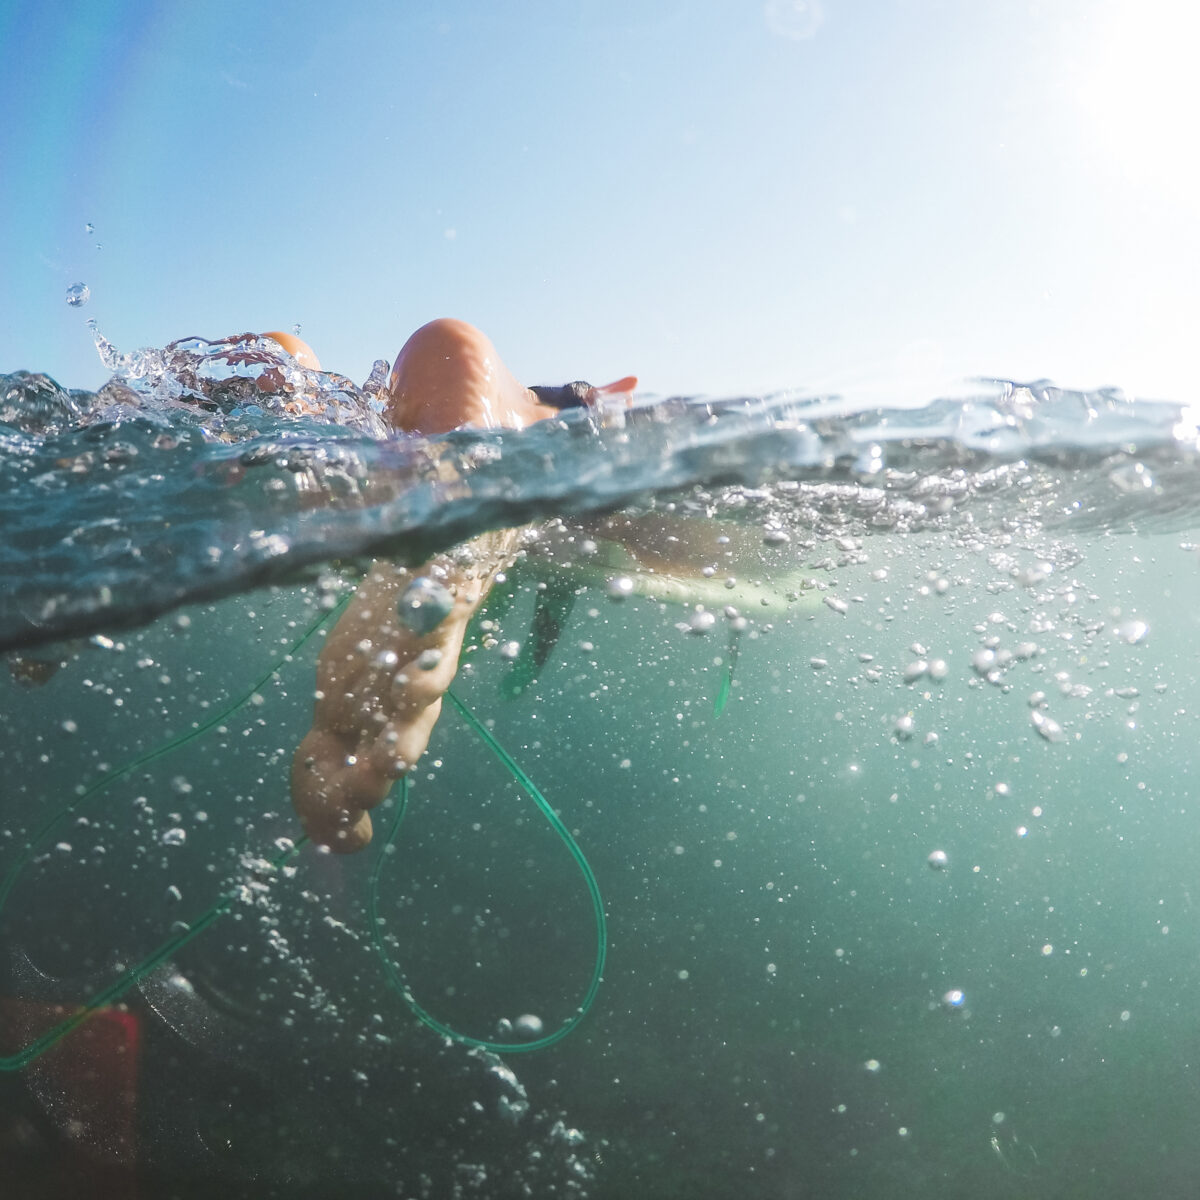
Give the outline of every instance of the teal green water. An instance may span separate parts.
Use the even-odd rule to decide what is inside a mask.
[[[246,903],[182,954],[176,968],[129,998],[144,1024],[141,1163],[180,1194],[212,1184],[274,1195],[543,1195],[949,1197],[1191,1196],[1198,1177],[1194,994],[1198,982],[1193,749],[1198,739],[1196,557],[1187,534],[981,535],[886,533],[808,554],[799,598],[756,619],[742,639],[729,707],[713,717],[728,648],[722,627],[703,637],[677,629],[685,610],[637,597],[614,603],[599,584],[582,593],[542,678],[516,699],[503,697],[504,657],[480,644],[456,686],[562,814],[590,859],[607,902],[609,963],[597,1004],[578,1031],[547,1053],[510,1060],[527,1102],[486,1063],[418,1028],[373,961],[364,923],[369,853],[345,861],[304,853],[290,877],[262,883],[244,860],[297,833],[286,791],[286,764],[308,721],[315,644],[228,725],[112,789],[15,888],[4,925],[9,995],[78,1000],[240,878]],[[526,1012],[558,1025],[584,989],[594,949],[589,902],[573,864],[526,798],[447,712],[414,779],[412,809],[385,887],[383,914],[415,994],[440,1020],[482,1037]],[[41,689],[4,684],[2,846],[14,847],[93,772],[177,733],[254,677],[311,614],[308,594],[295,590],[226,601],[120,638],[123,649],[89,649]],[[64,1079],[34,1065],[9,1101],[67,1121],[71,1102]],[[502,641],[527,637],[530,576],[498,630]],[[920,659],[940,666],[909,681],[905,670]]]

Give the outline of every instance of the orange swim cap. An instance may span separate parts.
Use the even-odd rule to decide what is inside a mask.
[[[260,335],[275,341],[303,367],[314,370],[321,370],[321,364],[316,354],[308,344],[295,335],[278,331],[270,331]]]

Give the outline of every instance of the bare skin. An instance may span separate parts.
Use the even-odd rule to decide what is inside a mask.
[[[413,571],[376,561],[330,635],[320,655],[313,725],[294,755],[291,773],[292,803],[312,840],[342,854],[357,851],[369,843],[373,831],[369,811],[386,797],[396,779],[411,769],[425,750],[441,710],[442,698],[454,677],[467,627],[499,571],[510,562],[518,541],[515,530],[486,535]],[[398,355],[390,377],[387,414],[394,429],[432,436],[462,426],[520,428],[559,413],[514,378],[484,334],[464,322],[444,319],[427,324],[413,334]],[[422,635],[407,627],[397,616],[397,603],[408,584],[419,575],[434,578],[453,594],[453,609],[432,631]],[[629,378],[607,390],[630,392],[637,382]]]
[[[371,840],[372,826],[369,811],[385,798],[397,778],[411,768],[424,752],[441,711],[442,697],[455,676],[466,628],[493,583],[495,573],[509,561],[516,542],[513,532],[487,535],[470,544],[470,553],[441,557],[413,572],[382,561],[375,562],[326,642],[318,659],[316,702],[312,727],[294,754],[291,777],[293,804],[310,838],[340,853],[359,850]],[[454,607],[433,631],[423,636],[407,628],[397,617],[397,603],[408,584],[419,574],[436,578],[454,594]]]

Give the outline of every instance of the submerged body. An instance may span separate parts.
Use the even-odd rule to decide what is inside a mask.
[[[467,625],[516,549],[516,532],[508,530],[485,535],[412,571],[377,560],[333,629],[320,655],[313,725],[296,750],[291,769],[291,797],[308,836],[338,852],[358,851],[371,840],[370,812],[424,752],[441,711],[442,698],[455,675]],[[441,319],[417,329],[399,353],[389,379],[386,415],[394,430],[433,436],[460,427],[520,429],[558,413],[560,408],[517,382],[485,335],[465,322]],[[397,613],[404,589],[419,576],[435,580],[452,598],[448,613],[430,630],[410,628]],[[637,381],[629,378],[579,396],[585,402],[602,392],[630,393]]]

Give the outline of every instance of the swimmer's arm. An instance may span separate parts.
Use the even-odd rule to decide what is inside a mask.
[[[513,535],[497,534],[478,539],[471,547],[473,561],[464,566],[460,556],[440,558],[413,571],[377,561],[327,639],[318,661],[317,696],[312,727],[294,754],[291,775],[292,801],[310,838],[339,852],[358,851],[371,840],[372,826],[367,810],[382,802],[394,784],[423,755],[441,710],[442,697],[455,676],[467,625],[490,589],[494,575],[510,558]],[[421,574],[437,577],[454,594],[453,610],[434,630],[421,636],[400,622],[396,606],[408,583]]]

